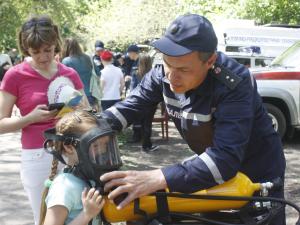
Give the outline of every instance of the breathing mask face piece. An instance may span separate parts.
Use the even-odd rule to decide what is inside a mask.
[[[89,159],[91,163],[101,167],[102,166],[106,166],[113,167],[114,165],[118,165],[118,156],[116,156],[115,151],[111,151],[112,148],[113,150],[116,146],[115,145],[114,136],[101,136],[92,142],[89,147],[88,154]]]
[[[50,153],[56,158],[63,163],[66,164],[61,154],[59,154],[53,147],[53,140],[62,141],[66,145],[72,145],[75,147],[78,157],[79,162],[74,167],[72,171],[73,174],[87,181],[92,180],[96,183],[96,186],[103,186],[100,182],[100,176],[105,173],[113,171],[119,169],[122,165],[122,163],[119,151],[116,137],[115,133],[104,119],[97,119],[97,126],[89,130],[80,136],[74,134],[62,135],[58,135],[55,133],[55,129],[46,130],[44,134],[47,140],[45,141],[44,146],[45,150]]]
[[[107,129],[103,126],[102,128],[98,126],[90,130],[84,134],[80,138],[80,145],[76,147],[77,152],[79,160],[79,166],[84,173],[91,179],[98,183],[101,175],[107,172],[113,171],[119,169],[122,163],[115,134],[111,129],[112,128]]]

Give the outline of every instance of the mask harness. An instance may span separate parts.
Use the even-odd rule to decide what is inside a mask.
[[[49,129],[44,132],[45,139],[44,146],[45,151],[53,155],[59,161],[67,166],[64,170],[64,172],[71,173],[85,181],[90,187],[94,187],[98,189],[103,196],[104,192],[104,185],[100,180],[100,176],[105,173],[117,170],[122,166],[122,164],[115,133],[105,119],[97,118],[97,126],[80,135],[76,134],[68,134],[62,135],[56,134],[55,128]],[[62,154],[55,150],[54,146],[56,141],[60,141],[65,145],[71,145],[75,147],[78,157],[78,163],[73,166],[69,166],[63,157]]]

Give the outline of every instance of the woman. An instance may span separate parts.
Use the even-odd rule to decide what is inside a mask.
[[[18,34],[18,42],[21,53],[26,57],[25,61],[9,69],[6,73],[1,83],[0,90],[0,133],[14,132],[22,128],[21,141],[22,145],[21,158],[21,180],[33,211],[35,224],[38,224],[40,211],[41,196],[43,189],[43,184],[49,173],[52,157],[44,153],[43,148],[44,137],[43,132],[47,129],[54,126],[57,110],[49,110],[47,106],[48,105],[47,90],[50,83],[59,76],[64,76],[69,78],[73,83],[75,88],[84,95],[83,89],[83,85],[78,74],[72,69],[65,66],[54,59],[55,54],[59,52],[61,48],[61,41],[58,28],[48,16],[40,16],[31,18],[23,24]],[[14,104],[19,108],[21,117],[11,117],[12,111]],[[83,105],[89,106],[85,96]]]
[[[95,109],[97,109],[98,102],[97,100],[92,94],[90,90],[90,81],[92,76],[93,66],[92,62],[89,56],[83,53],[83,52],[77,40],[73,38],[66,38],[63,46],[62,57],[62,63],[69,67],[70,67],[76,70],[80,77],[84,85],[84,90],[87,97],[90,105]]]

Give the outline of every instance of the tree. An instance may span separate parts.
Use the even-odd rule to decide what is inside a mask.
[[[244,10],[240,11],[239,16],[246,19],[255,19],[260,24],[266,24],[274,22],[280,24],[300,24],[300,19],[299,15],[300,7],[300,1],[280,0],[245,0]]]
[[[31,16],[36,15],[43,14],[47,14],[51,16],[55,23],[59,25],[62,29],[61,30],[62,35],[65,36],[73,35],[76,30],[76,26],[75,19],[78,15],[82,16],[81,15],[88,12],[88,0],[78,0],[74,1],[70,0],[29,0],[25,1],[13,0],[8,1],[4,1],[0,3],[0,30],[6,32],[0,32],[0,51],[7,48],[11,48],[16,47],[16,35],[17,31],[25,20]]]
[[[197,13],[205,16],[213,22],[218,22],[230,18],[236,18],[253,19],[261,24],[270,23],[274,21],[287,24],[300,24],[300,18],[298,14],[300,8],[300,1],[278,0],[198,0],[29,0],[25,1],[13,0],[0,2],[0,51],[7,47],[16,47],[16,31],[21,25],[25,19],[34,14],[49,14],[60,27],[62,36],[67,37],[71,36],[78,38],[81,43],[87,48],[92,49],[95,40],[99,39],[105,42],[106,46],[114,50],[124,50],[129,44],[136,43],[142,43],[160,37],[164,32],[166,27],[179,15],[190,13]]]
[[[18,27],[20,23],[19,19],[19,13],[15,8],[11,1],[4,1],[0,3],[0,31],[1,29],[0,36],[0,52],[4,50],[11,47],[16,46],[16,27]]]
[[[215,1],[217,4],[211,4],[211,1],[203,0],[146,0],[112,0],[103,7],[99,8],[96,1],[91,7],[91,12],[82,18],[82,25],[89,33],[82,33],[82,38],[80,39],[86,40],[91,49],[93,44],[96,39],[100,39],[106,43],[106,47],[116,50],[125,49],[129,44],[136,43],[144,43],[160,37],[168,26],[177,16],[188,13],[197,13],[205,16],[213,20],[216,20],[220,18],[219,14],[232,17],[237,16],[237,9],[240,5],[237,0],[223,0]]]

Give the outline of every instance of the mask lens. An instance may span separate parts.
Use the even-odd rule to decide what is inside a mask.
[[[121,163],[118,147],[116,140],[114,136],[103,136],[96,139],[90,144],[88,153],[89,159],[92,163],[100,166],[104,166],[108,168],[116,166],[119,166]]]

